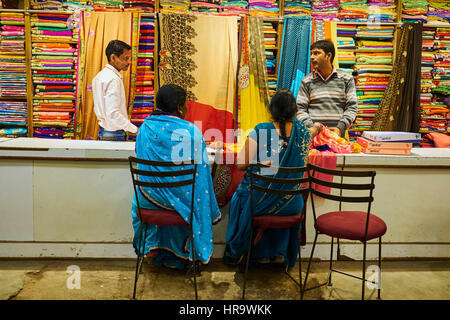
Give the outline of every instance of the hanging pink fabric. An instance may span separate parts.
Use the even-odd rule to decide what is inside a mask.
[[[337,154],[333,152],[329,151],[319,151],[315,149],[311,149],[309,153],[308,159],[308,163],[329,169],[336,169],[337,161]],[[316,178],[324,181],[331,182],[333,181],[333,176],[317,172],[316,172],[314,176]],[[331,192],[331,188],[320,185],[313,183],[312,188],[317,191],[328,194]]]

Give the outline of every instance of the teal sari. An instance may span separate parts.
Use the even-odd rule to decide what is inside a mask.
[[[258,142],[258,151],[257,162],[266,160],[261,158],[261,154],[269,158],[278,156],[280,167],[302,167],[306,165],[311,140],[311,136],[309,131],[302,121],[294,119],[292,132],[286,145],[276,131],[273,123],[262,123],[257,125],[248,137]],[[229,219],[226,234],[226,245],[224,257],[224,262],[228,264],[237,264],[248,250],[251,222],[250,176],[247,172],[233,197],[230,203]],[[298,253],[298,229],[294,232],[290,229],[266,229],[258,243],[253,247],[251,259],[272,259],[283,255],[286,264],[291,268],[295,265]],[[304,205],[302,195],[288,196],[283,196],[271,194],[264,194],[254,190],[254,214],[291,215],[301,213]],[[276,173],[276,178],[300,178],[300,174],[284,173]],[[269,183],[257,180],[256,184],[267,189]],[[293,186],[279,186],[271,185],[271,188],[288,189]],[[260,168],[254,168],[257,173],[264,174]],[[261,133],[267,131],[267,135]]]
[[[162,265],[173,268],[182,269],[194,259],[206,264],[210,261],[213,249],[213,240],[212,225],[220,221],[221,215],[215,196],[207,154],[205,141],[200,131],[191,123],[175,116],[161,115],[150,115],[144,122],[138,132],[136,140],[136,157],[157,161],[184,161],[194,159],[198,162],[194,193],[194,208],[193,221],[194,243],[196,257],[192,257],[188,226],[147,226],[145,240],[145,254],[151,253],[156,254],[154,261],[156,265]],[[188,222],[190,218],[192,191],[192,186],[162,189],[144,188],[138,188],[138,198],[141,208],[175,210]],[[137,213],[136,195],[134,194],[132,208],[132,220],[134,232],[133,244],[136,254],[138,249],[140,222]],[[157,182],[175,182],[181,180],[185,180],[190,177],[183,176],[179,177],[142,177],[142,181]],[[155,167],[141,165],[141,169],[156,169],[160,171],[174,170],[173,168]],[[176,169],[190,169],[194,165],[186,165]]]

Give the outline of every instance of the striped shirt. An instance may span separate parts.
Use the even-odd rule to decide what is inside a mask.
[[[358,106],[355,85],[353,76],[340,70],[333,69],[333,73],[325,80],[319,72],[315,71],[305,76],[302,81],[297,98],[297,104],[298,110],[297,115],[297,119],[303,121],[307,127],[312,127],[314,122],[319,122],[328,127],[338,127],[343,134],[355,120]]]

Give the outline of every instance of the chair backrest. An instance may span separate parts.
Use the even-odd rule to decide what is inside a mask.
[[[141,209],[138,196],[138,188],[140,187],[161,188],[172,188],[192,185],[192,189],[190,223],[191,226],[193,216],[194,196],[195,181],[197,169],[197,165],[194,160],[185,161],[185,162],[176,163],[168,161],[157,161],[142,159],[130,156],[129,159],[130,170],[139,214],[139,218],[141,218],[140,209]],[[185,180],[170,182],[154,182],[142,181],[139,177],[183,177],[185,176],[191,176]],[[185,169],[162,171],[157,171],[154,169],[147,169],[138,168],[138,164],[156,167],[174,168],[175,169],[184,166],[194,166],[189,169]]]
[[[256,190],[264,193],[275,194],[283,196],[290,195],[294,196],[300,194],[302,195],[304,201],[303,214],[305,213],[307,200],[309,195],[309,177],[307,173],[309,167],[271,167],[260,163],[249,166],[250,177],[251,205],[251,214],[254,215],[253,198],[253,191]],[[275,172],[274,176],[261,175],[254,172],[254,167],[265,168],[269,168]],[[279,173],[286,173],[299,174],[301,178],[280,178],[275,176]],[[269,184],[267,188],[262,187],[255,184],[258,180],[268,182]],[[288,185],[293,187],[286,190],[278,188],[281,185]],[[306,188],[302,188],[302,185],[306,185]]]
[[[374,179],[377,171],[359,171],[337,170],[324,168],[311,164],[307,164],[308,169],[310,186],[309,187],[312,195],[316,195],[323,198],[339,202],[339,211],[342,211],[342,202],[351,203],[367,203],[367,215],[366,232],[367,230],[371,207],[372,202],[374,201],[373,194],[373,189],[375,188]],[[314,184],[331,188],[331,190],[335,189],[339,189],[339,195],[330,194],[318,191],[311,185]],[[343,177],[366,178],[370,178],[370,183],[343,183]],[[336,176],[341,177],[340,182],[329,182],[315,177],[316,173],[328,174],[334,178]],[[366,190],[369,196],[354,196],[342,195],[342,190],[358,190],[362,191]],[[316,212],[314,202],[314,197],[311,196],[311,202],[313,211],[314,221],[316,224]]]

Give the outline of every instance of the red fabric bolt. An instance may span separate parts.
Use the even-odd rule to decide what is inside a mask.
[[[364,241],[367,213],[362,211],[336,211],[324,214],[318,217],[316,221],[316,227],[319,232],[323,233],[335,238]],[[370,214],[367,237],[367,241],[382,236],[386,233],[387,227],[384,221],[380,218],[372,214]]]

